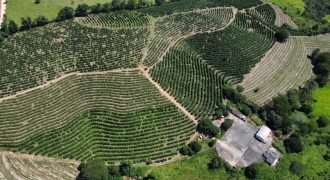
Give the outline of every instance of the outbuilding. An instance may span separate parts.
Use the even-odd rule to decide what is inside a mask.
[[[256,138],[257,139],[262,142],[265,143],[267,143],[269,134],[271,133],[271,129],[266,126],[263,125],[258,131],[255,136]]]
[[[265,159],[266,163],[272,166],[275,166],[277,163],[279,159],[280,155],[280,153],[274,148],[269,148],[263,155]]]

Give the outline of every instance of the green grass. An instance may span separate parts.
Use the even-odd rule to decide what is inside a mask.
[[[323,114],[330,118],[330,103],[329,105],[330,99],[330,83],[328,83],[325,87],[321,88],[318,88],[314,93],[314,95],[317,100],[317,102],[312,104],[312,106],[314,110],[313,114],[316,118],[317,117]]]
[[[228,175],[224,169],[220,169],[212,171],[208,170],[208,164],[213,158],[217,156],[217,155],[214,149],[207,149],[195,155],[190,158],[185,158],[181,160],[172,163],[157,167],[153,167],[151,170],[152,173],[156,175],[157,179],[165,180],[170,179],[190,180],[207,179],[228,179]]]
[[[280,7],[284,10],[286,10],[286,12],[293,20],[299,24],[306,24],[310,26],[315,23],[311,20],[307,20],[305,17],[304,19],[303,15],[302,15],[305,9],[305,4],[303,0],[265,0],[272,3]]]
[[[13,20],[20,25],[21,21],[21,17],[30,17],[34,19],[40,15],[42,15],[48,18],[49,19],[54,19],[57,15],[60,9],[66,6],[72,7],[74,8],[78,5],[84,3],[91,5],[98,3],[102,3],[109,2],[109,0],[41,0],[41,4],[36,4],[35,5],[34,0],[9,0],[11,1],[7,1],[7,7],[6,12],[8,19]]]

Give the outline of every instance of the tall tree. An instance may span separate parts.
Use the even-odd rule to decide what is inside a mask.
[[[80,17],[86,16],[88,15],[89,7],[87,4],[81,4],[79,5],[78,5],[75,12],[75,16]]]
[[[74,16],[74,11],[76,11],[72,8],[70,7],[65,7],[60,10],[56,19],[56,21],[63,21],[68,19],[72,19]]]

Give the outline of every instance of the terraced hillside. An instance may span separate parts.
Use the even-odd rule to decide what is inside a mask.
[[[221,71],[226,77],[234,82],[240,82],[242,79],[244,74],[248,73],[253,66],[257,63],[272,46],[274,42],[273,32],[244,13],[238,13],[236,17],[233,25],[231,25],[222,31],[218,31],[213,33],[198,34],[186,40],[190,47],[200,55],[213,68]]]
[[[222,79],[222,74],[218,72],[209,69],[208,65],[184,42],[181,41],[169,50],[163,61],[158,64],[150,71],[153,78],[157,82],[168,92],[174,96],[177,100],[199,119],[204,118],[208,118],[211,116],[212,112],[216,106],[222,103],[222,93],[221,89],[223,84]]]
[[[46,180],[57,179],[64,180],[75,179],[79,172],[77,169],[79,162],[67,160],[60,160],[48,158],[45,158],[37,156],[33,156],[22,154],[17,154],[5,152],[0,152],[0,179],[42,179]]]
[[[278,7],[276,5],[270,4],[274,10],[276,15],[275,25],[279,27],[280,27],[284,24],[287,24],[292,27],[296,29],[298,29],[298,27],[294,21]]]
[[[7,96],[23,90],[37,86],[62,75],[66,73],[78,71],[84,72],[91,71],[103,71],[121,68],[136,67],[140,61],[142,54],[142,49],[146,43],[145,39],[148,37],[148,30],[144,28],[136,29],[116,29],[118,30],[91,28],[71,21],[67,21],[62,23],[54,23],[40,28],[36,28],[30,31],[19,33],[10,37],[0,44],[0,63],[1,67],[0,76],[0,97]]]
[[[165,99],[142,75],[136,71],[132,72],[97,75],[71,76],[53,85],[4,102],[0,104],[0,126],[1,130],[0,139],[0,147],[17,148],[21,151],[44,155],[83,160],[98,157],[110,162],[124,160],[144,161],[148,159],[161,159],[177,153],[176,149],[189,140],[195,129],[194,123]]]
[[[324,52],[330,51],[330,34],[324,34],[322,35],[306,37],[301,37],[308,52],[308,54],[311,54],[313,50],[317,49],[317,48]]]
[[[256,101],[259,105],[263,105],[276,96],[281,93],[284,93],[288,90],[292,88],[296,88],[312,77],[312,66],[309,59],[307,57],[307,52],[305,48],[304,44],[301,38],[297,37],[291,37],[287,42],[283,43],[276,43],[272,49],[268,51],[265,57],[252,69],[250,73],[245,76],[243,81],[241,84],[246,90],[242,93],[252,100]]]
[[[143,64],[146,66],[152,67],[156,62],[161,61],[168,50],[180,39],[188,37],[197,33],[210,32],[218,30],[225,27],[233,20],[234,14],[237,11],[230,8],[215,8],[213,9],[198,10],[194,11],[185,13],[180,13],[168,16],[163,17],[156,20],[154,29],[152,29],[150,39],[145,56],[142,60]]]

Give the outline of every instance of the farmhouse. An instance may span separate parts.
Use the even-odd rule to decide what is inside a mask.
[[[280,154],[276,149],[271,147],[271,148],[268,149],[263,155],[263,156],[265,159],[266,163],[272,166],[275,166],[277,163],[279,159],[280,155]]]
[[[262,142],[265,143],[269,142],[268,141],[268,137],[271,132],[271,129],[270,129],[266,126],[263,125],[258,131],[255,136],[256,138],[257,139]]]
[[[247,122],[248,120],[248,118],[237,109],[235,108],[230,108],[230,112],[241,120],[244,120],[242,121]]]

